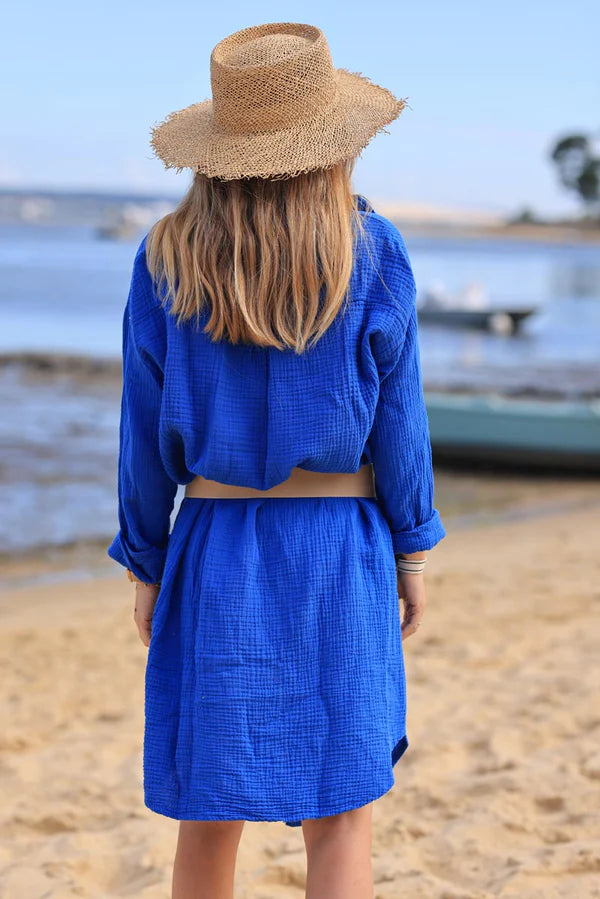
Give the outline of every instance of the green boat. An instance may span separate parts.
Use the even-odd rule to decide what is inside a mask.
[[[586,470],[600,472],[600,399],[586,401],[523,399],[497,395],[459,394],[425,391],[425,396],[433,452],[436,459],[462,460],[467,461],[487,460],[506,464]]]

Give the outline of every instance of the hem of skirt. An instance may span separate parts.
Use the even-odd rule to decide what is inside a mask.
[[[395,745],[393,749],[392,748],[391,759],[392,767],[394,767],[397,762],[408,748],[409,744],[406,733]],[[285,825],[294,827],[301,826],[302,820],[295,820],[293,821],[284,821]],[[381,795],[375,798],[380,798],[383,794],[379,794]],[[351,809],[345,809],[342,811],[347,811]],[[361,806],[355,806],[356,808]]]
[[[408,747],[409,746],[409,742],[406,734],[401,737],[392,750],[391,756],[392,766],[393,768],[397,762],[402,756]]]
[[[337,807],[324,812],[320,810],[316,814],[314,811],[301,813],[300,819],[287,820],[281,816],[269,817],[264,815],[258,816],[246,813],[242,816],[227,817],[222,815],[207,814],[191,816],[172,809],[168,809],[153,801],[148,795],[144,795],[144,803],[147,808],[154,812],[176,820],[233,820],[241,820],[261,822],[282,822],[288,826],[295,827],[301,826],[302,820],[309,819],[316,819],[346,812],[363,806],[382,797],[394,786],[394,779],[392,774],[392,783],[371,799],[365,799],[356,804]],[[406,734],[394,746],[391,756],[393,767],[409,746]]]

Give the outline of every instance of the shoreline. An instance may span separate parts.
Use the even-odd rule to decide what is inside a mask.
[[[503,365],[472,363],[468,368],[447,372],[442,376],[437,372],[424,372],[424,393],[448,393],[472,395],[502,395],[515,398],[566,399],[596,399],[600,393],[600,382],[597,365],[587,360],[570,360],[560,365],[561,374],[569,377],[569,383],[561,388],[555,379],[557,363],[539,361],[527,373],[519,369],[515,375]],[[0,374],[5,378],[20,376],[23,385],[55,384],[69,385],[78,390],[87,387],[91,390],[111,390],[117,403],[122,381],[122,363],[120,355],[78,350],[58,349],[0,349]],[[485,336],[484,332],[474,331],[476,337]]]
[[[473,225],[458,223],[435,222],[427,223],[394,217],[390,219],[404,235],[429,238],[477,240],[502,239],[513,241],[536,243],[576,244],[594,246],[600,244],[600,227],[593,228],[574,225],[560,225],[535,223],[511,224],[481,224]]]
[[[390,220],[403,234],[428,238],[476,240],[502,239],[536,243],[543,242],[589,245],[600,245],[600,224],[580,223],[576,221],[556,222],[533,221],[529,222],[510,222],[474,211],[472,218],[449,214],[438,218],[432,213],[428,215],[405,214],[384,202],[374,202],[374,210]],[[98,228],[102,223],[94,218],[89,221],[25,221],[9,219],[0,219],[0,227],[23,226],[48,230],[55,228],[77,227]],[[142,228],[137,236],[127,242],[132,244],[141,239],[148,228]]]
[[[460,534],[521,520],[542,521],[555,514],[557,510],[574,511],[600,507],[600,478],[589,474],[581,473],[510,470],[497,467],[474,469],[467,467],[434,464],[435,480],[435,504],[447,525],[447,530]],[[0,552],[0,591],[80,581],[87,582],[100,578],[122,579],[123,569],[107,555],[106,550],[114,535],[30,548],[20,552]],[[179,504],[176,500],[175,515]]]

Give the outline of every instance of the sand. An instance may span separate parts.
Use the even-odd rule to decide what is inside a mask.
[[[408,750],[395,768],[396,785],[373,806],[373,860],[377,899],[482,899],[496,897],[584,899],[600,895],[600,705],[598,695],[600,568],[600,485],[592,482],[567,489],[544,486],[526,495],[518,508],[498,505],[499,515],[469,523],[468,509],[429,558],[427,615],[418,633],[404,642],[408,684]],[[0,850],[0,895],[6,899],[137,896],[146,899],[169,899],[177,823],[144,808],[142,792],[143,679],[146,652],[133,623],[132,589],[118,570],[106,576],[6,588],[0,600],[3,713],[0,735],[2,783]],[[278,823],[247,822],[240,847],[235,889],[238,899],[290,899],[304,896],[305,860],[301,830]]]
[[[397,225],[407,237],[416,235],[455,239],[459,238],[474,239],[502,238],[513,241],[540,241],[544,243],[600,244],[600,220],[582,219],[576,216],[551,219],[528,221],[512,220],[508,213],[496,212],[471,206],[459,207],[450,207],[434,204],[411,202],[391,202],[385,199],[375,198],[370,201],[376,210]]]

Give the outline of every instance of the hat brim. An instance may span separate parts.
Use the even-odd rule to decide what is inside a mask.
[[[213,119],[212,98],[171,113],[165,120],[151,127],[151,145],[154,155],[163,161],[165,168],[190,168],[209,176],[228,180],[237,178],[291,176],[319,168],[327,168],[345,159],[358,155],[376,134],[398,117],[406,105],[404,99],[398,99],[388,90],[370,81],[366,76],[343,69],[335,69],[338,89],[335,103],[308,121],[283,129],[232,135],[219,130]]]

